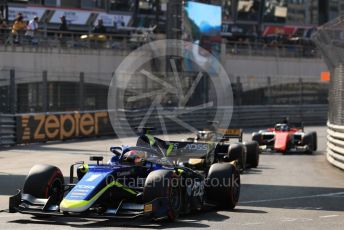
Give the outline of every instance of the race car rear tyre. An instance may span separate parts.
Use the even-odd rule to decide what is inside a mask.
[[[43,198],[47,199],[51,196],[55,196],[57,202],[61,201],[63,197],[64,193],[64,180],[63,175],[60,169],[54,166],[45,164],[37,164],[32,167],[24,182],[23,191],[24,194],[28,194],[33,196],[36,198]]]
[[[246,161],[248,165],[249,164],[250,167],[255,168],[259,165],[259,156],[260,154],[259,145],[256,141],[246,142],[245,144],[247,151],[247,157]]]
[[[229,163],[216,163],[210,167],[206,181],[206,189],[207,199],[217,204],[221,207],[230,209],[234,209],[238,202],[240,194],[240,174],[238,170],[237,170],[235,166]]]
[[[238,161],[238,165],[241,172],[243,172],[246,168],[246,154],[244,150],[244,146],[241,144],[232,144],[229,146],[228,153],[228,160],[229,162],[237,160]]]
[[[252,141],[255,141],[259,144],[257,145],[261,145],[261,134],[256,132],[255,131],[252,135]]]
[[[229,147],[231,145],[220,143],[218,143],[215,148],[214,155],[214,163],[216,163],[223,162],[224,160],[228,161],[230,159],[225,159],[225,157],[228,157]]]
[[[167,170],[157,170],[150,173],[147,178],[145,182],[143,193],[143,200],[145,203],[150,202],[156,198],[167,197],[168,199],[168,211],[166,214],[168,220],[171,221],[175,220],[178,217],[182,207],[182,196],[180,183],[179,179],[174,172]]]

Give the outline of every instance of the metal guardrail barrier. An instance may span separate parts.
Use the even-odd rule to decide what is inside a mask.
[[[5,145],[15,145],[16,143],[16,122],[15,117],[14,115],[6,114],[0,114],[0,146]]]
[[[344,126],[336,125],[334,125],[329,122],[327,123],[328,129],[328,133],[327,137],[328,141],[327,148],[327,158],[329,162],[335,166],[344,170]]]
[[[327,120],[327,114],[328,108],[326,104],[316,104],[312,105],[268,105],[246,106],[237,106],[233,108],[218,108],[220,114],[225,114],[233,111],[230,127],[244,128],[265,127],[274,125],[274,123],[281,121],[283,117],[288,116],[291,120],[302,121],[306,125],[325,125]],[[203,129],[209,119],[210,120],[214,118],[211,116],[215,113],[215,109],[205,109],[188,113],[184,112],[180,119],[198,129]],[[132,128],[138,126],[148,110],[130,110],[124,111],[124,110],[119,114],[121,119],[126,119]],[[176,126],[172,120],[165,119],[166,129],[171,132],[178,132],[183,131],[181,127]],[[148,126],[155,126],[160,123],[158,114],[152,113],[147,123]],[[178,114],[178,111],[173,110]]]
[[[70,139],[84,137],[111,135],[116,133],[122,135],[133,135],[132,130],[139,126],[148,109],[131,110],[119,110],[117,114],[117,119],[122,122],[127,121],[130,126],[112,127],[110,123],[107,111],[64,112],[40,113],[20,114],[16,115],[17,119],[15,133],[13,133],[13,116],[7,116],[5,121],[11,123],[10,129],[4,129],[3,133],[11,142],[5,142],[10,145],[16,140],[18,144],[23,143]],[[280,121],[284,116],[289,116],[292,121],[304,121],[305,125],[326,124],[327,116],[327,105],[323,104],[315,105],[289,105],[283,106],[279,105],[271,106],[235,106],[230,127],[250,128],[259,127],[269,127]],[[199,130],[207,128],[207,121],[213,118],[216,109],[205,109],[198,111],[194,111],[189,107],[177,118]],[[185,132],[191,132],[173,121],[169,119],[164,119],[166,128],[169,133]],[[146,126],[156,127],[158,132],[160,128],[160,119],[158,113],[152,113],[147,121]],[[231,107],[224,107],[218,109],[220,113],[226,114],[233,110]],[[178,111],[178,109],[171,108],[170,115]],[[49,129],[43,128],[47,126],[51,127]],[[189,114],[186,110],[190,110]]]

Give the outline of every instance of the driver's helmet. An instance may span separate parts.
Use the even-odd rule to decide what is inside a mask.
[[[289,129],[289,128],[287,124],[283,124],[281,127],[281,130],[284,131],[288,131]]]
[[[211,140],[213,137],[213,133],[210,131],[198,131],[197,134],[197,140]]]
[[[283,131],[289,131],[289,128],[287,124],[277,124],[275,128],[276,130]]]
[[[131,163],[137,165],[142,165],[143,161],[146,157],[146,152],[138,150],[131,150],[127,152],[123,155],[123,162]]]

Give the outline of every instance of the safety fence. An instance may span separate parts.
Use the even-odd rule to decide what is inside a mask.
[[[328,133],[327,137],[328,141],[327,148],[327,158],[329,162],[337,167],[343,169],[344,171],[344,126],[334,125],[329,122],[328,121],[327,127],[328,125]]]
[[[313,37],[315,43],[321,52],[328,67],[331,73],[331,77],[329,87],[329,100],[328,135],[327,158],[330,163],[344,170],[344,102],[343,98],[344,94],[344,51],[344,39],[343,35],[344,17],[343,15],[321,26],[317,32]]]
[[[61,140],[109,135],[130,136],[135,134],[136,127],[140,126],[148,111],[147,109],[144,110],[118,110],[114,118],[112,112],[102,111],[69,112],[53,113],[37,113],[10,115],[1,115],[0,145],[11,145],[24,143],[43,142],[54,140]],[[208,108],[195,111],[191,108],[166,108],[164,114],[154,112],[150,113],[149,118],[145,121],[145,126],[156,127],[156,133],[162,133],[162,129],[166,129],[169,133],[190,132],[189,127],[202,130],[209,125],[207,122],[214,119],[215,114],[228,115],[228,120],[232,111],[232,116],[230,127],[250,128],[269,127],[282,120],[283,117],[289,117],[291,121],[301,121],[306,125],[325,125],[327,120],[327,104],[318,104],[316,105],[290,105],[260,106],[241,106],[221,108]],[[112,126],[110,120],[115,121]],[[162,128],[162,119],[164,120]]]
[[[37,113],[52,112],[75,111],[86,111],[105,110],[107,107],[107,100],[110,85],[113,75],[107,71],[101,72],[89,72],[55,71],[57,70],[46,71],[24,70],[19,68],[13,69],[4,68],[0,70],[0,111],[3,113]],[[234,106],[252,106],[295,105],[328,104],[329,85],[328,81],[323,81],[319,78],[311,74],[308,75],[292,76],[267,76],[263,75],[259,76],[245,75],[230,75],[231,87],[233,94],[233,100]],[[159,90],[160,85],[153,81],[142,75],[136,75],[132,76],[128,75],[130,82],[124,92],[125,97],[138,95]],[[193,104],[202,103],[216,91],[216,86],[204,76],[203,81],[200,81],[190,100]],[[142,108],[149,107],[151,102],[151,97],[145,99],[141,99],[131,103],[126,102],[125,107],[130,109],[135,108]],[[185,89],[191,89],[191,84],[194,84],[195,73],[184,73],[182,84]],[[165,98],[163,100],[173,102],[173,106],[178,104],[178,97],[173,95]],[[160,73],[153,73],[157,76]],[[130,90],[131,86],[135,90]]]

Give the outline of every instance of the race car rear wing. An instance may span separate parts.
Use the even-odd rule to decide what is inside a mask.
[[[186,141],[165,141],[158,138],[154,137],[156,144],[157,149],[162,152],[165,156],[170,157],[198,157],[200,158],[207,155],[209,152],[213,150],[214,146],[213,144],[205,143],[198,143]]]
[[[172,148],[168,155],[171,156],[175,155],[176,156],[180,156],[197,157],[201,157],[206,155],[211,151],[213,147],[211,144],[205,143],[200,143],[180,141],[170,141],[169,144],[173,146],[173,150]]]
[[[224,139],[238,138],[239,142],[242,142],[243,136],[243,130],[241,129],[235,128],[231,128],[223,129],[225,128],[220,128],[216,131],[220,134],[222,134]]]

